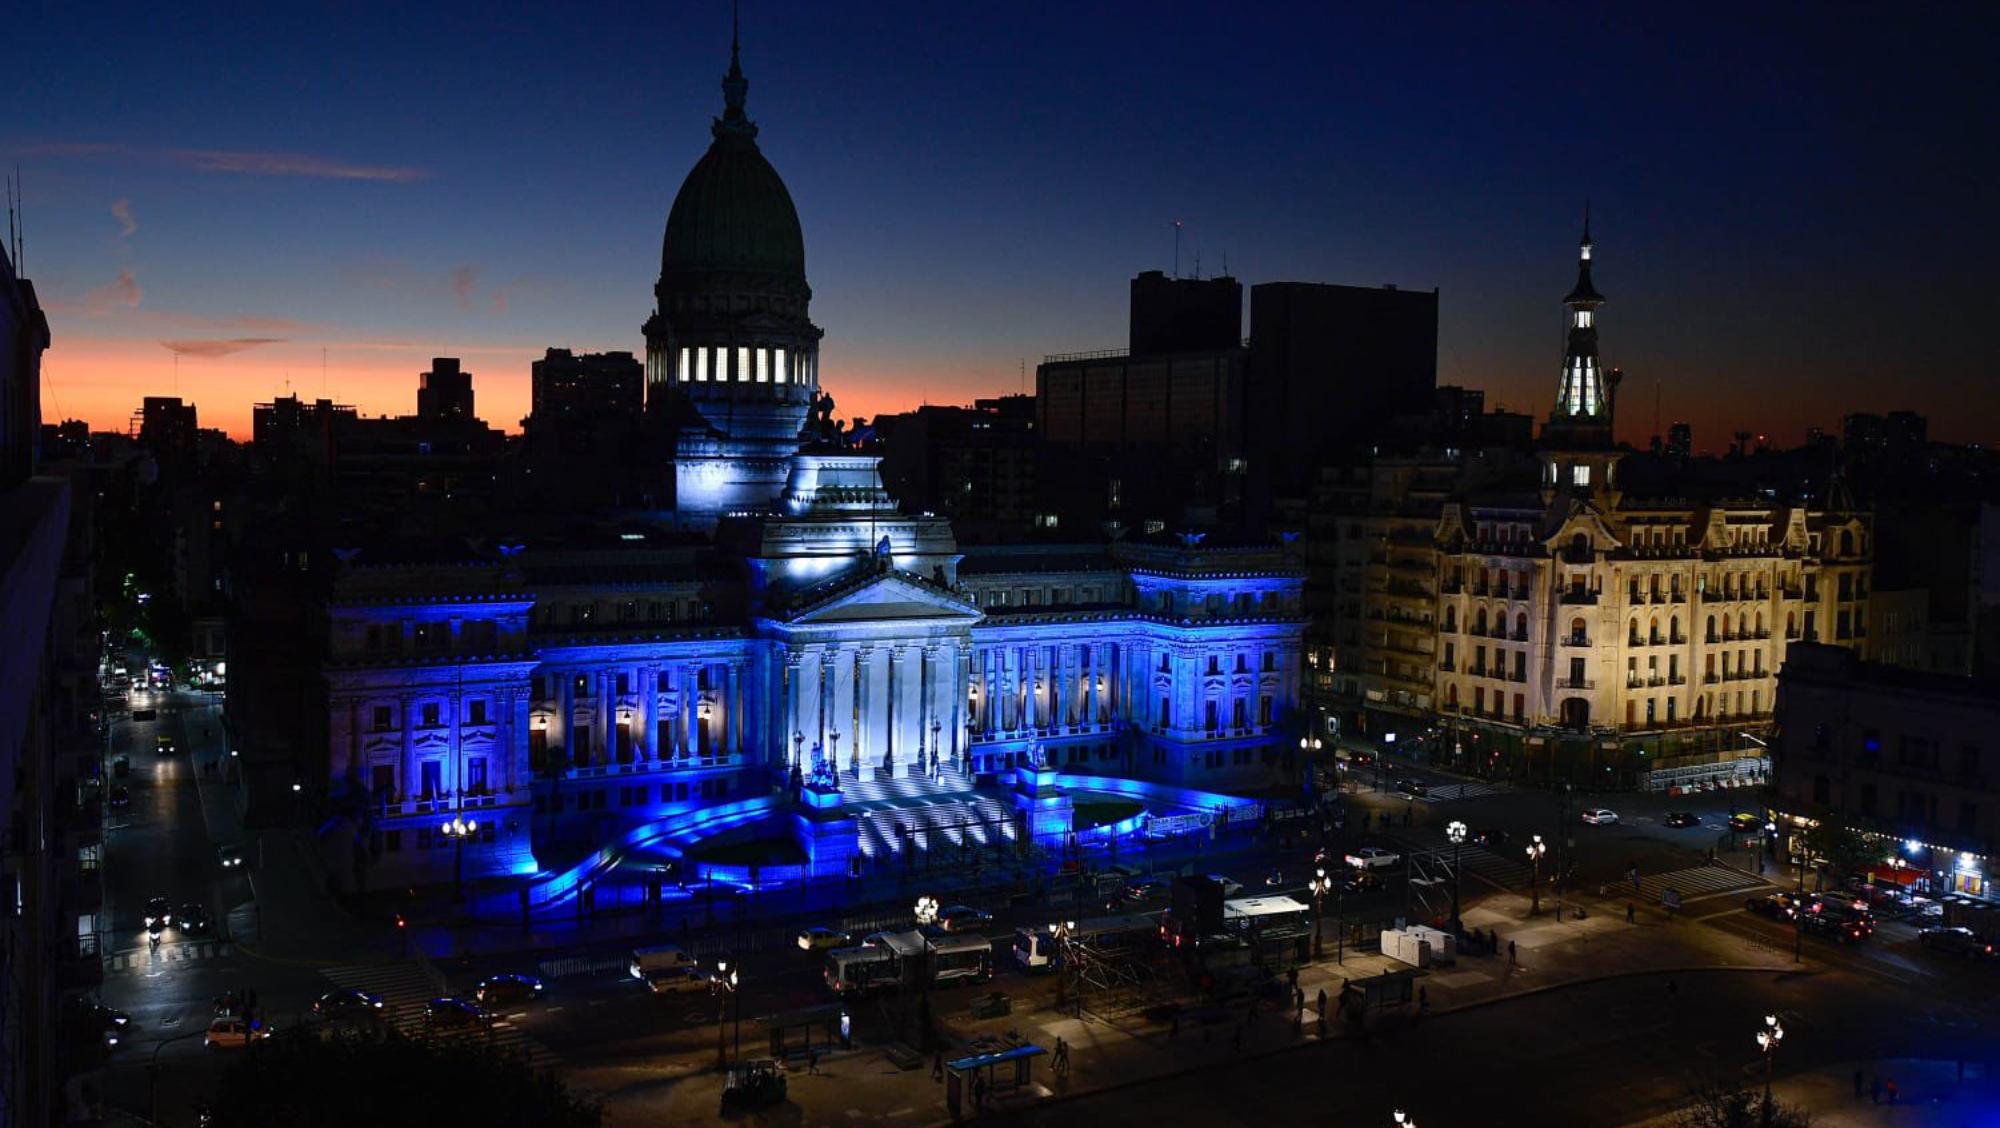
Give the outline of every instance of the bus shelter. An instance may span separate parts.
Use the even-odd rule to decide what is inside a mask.
[[[946,1103],[954,1120],[963,1116],[964,1106],[972,1101],[972,1086],[975,1078],[982,1078],[987,1101],[1027,1088],[1032,1082],[1032,1059],[1048,1051],[1033,1042],[1006,1049],[959,1058],[946,1063]]]
[[[803,1056],[815,1051],[836,1048],[851,1048],[851,1018],[844,1006],[836,1003],[783,1012],[758,1019],[768,1029],[771,1057],[782,1060]]]

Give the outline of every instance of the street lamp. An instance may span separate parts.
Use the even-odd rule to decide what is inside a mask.
[[[1531,906],[1531,915],[1539,915],[1540,870],[1540,863],[1547,850],[1547,846],[1540,835],[1534,835],[1530,844],[1525,847],[1525,852],[1532,865]]]
[[[936,923],[940,903],[933,897],[927,895],[919,897],[914,906],[913,912],[917,923],[921,926],[927,926]]]
[[[451,820],[441,825],[440,832],[453,842],[455,853],[455,885],[458,897],[462,900],[464,896],[463,881],[463,847],[466,840],[478,831],[478,820],[465,820],[457,815]]]
[[[1401,1128],[1418,1128],[1413,1116],[1400,1109],[1393,1111],[1393,1123]]]
[[[1772,1063],[1774,1055],[1785,1033],[1776,1015],[1765,1015],[1763,1028],[1757,1031],[1756,1040],[1764,1056],[1765,1072],[1764,1101],[1767,1111],[1771,1101]]]
[[[1314,897],[1314,923],[1313,956],[1315,960],[1323,958],[1323,897],[1333,887],[1333,880],[1324,868],[1320,867],[1316,871],[1316,875],[1308,885]]]
[[[733,991],[737,978],[735,972],[730,971],[728,959],[718,959],[715,976],[712,981],[716,1001],[717,1027],[717,1069],[726,1071],[728,1062],[725,1037],[724,1002],[726,994]]]
[[[1463,821],[1453,820],[1447,825],[1446,832],[1448,839],[1454,846],[1453,877],[1453,894],[1451,924],[1453,933],[1457,934],[1463,932],[1460,911],[1460,861],[1462,846],[1468,835],[1468,827]]]

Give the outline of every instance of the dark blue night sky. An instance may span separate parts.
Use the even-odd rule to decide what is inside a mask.
[[[1128,276],[1172,264],[1174,219],[1186,224],[1182,267],[1257,281],[1299,279],[1442,289],[1440,377],[1541,415],[1554,391],[1581,209],[1592,201],[1606,359],[1627,369],[1620,437],[1640,443],[1651,433],[1656,380],[1665,419],[1690,418],[1705,449],[1746,428],[1789,442],[1848,411],[1915,407],[1948,439],[1991,440],[2000,421],[1992,365],[1996,86],[1994,8],[1678,7],[1628,14],[1557,5],[1339,12],[1320,5],[831,5],[749,2],[742,14],[750,115],[801,209],[829,389],[860,413],[1008,391],[1043,352],[1122,345]],[[621,6],[286,6],[184,15],[150,6],[48,5],[9,20],[19,37],[0,143],[28,179],[28,270],[54,311],[48,411],[118,423],[142,395],[179,385],[212,424],[245,430],[250,401],[294,388],[328,392],[372,411],[409,410],[416,374],[432,354],[461,354],[478,375],[481,413],[511,428],[525,410],[528,359],[547,345],[639,349],[667,206],[705,144],[729,45],[725,3]]]

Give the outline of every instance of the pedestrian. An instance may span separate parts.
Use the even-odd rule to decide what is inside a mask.
[[[934,1053],[934,1057],[932,1075],[934,1081],[941,1082],[944,1080],[944,1067],[941,1051]]]
[[[1327,993],[1323,987],[1318,991],[1317,998],[1317,1014],[1323,1020],[1326,1014],[1327,998]]]
[[[1510,940],[1507,946],[1510,966],[1517,965],[1517,949],[1515,941]]]
[[[1305,994],[1302,988],[1294,988],[1295,1009],[1302,1014],[1305,1004]]]
[[[1853,1097],[1856,1102],[1863,1096],[1863,1075],[1861,1070],[1857,1068],[1853,1071],[1852,1078]]]
[[[1882,1091],[1882,1083],[1879,1076],[1871,1076],[1870,1085],[1870,1095],[1871,1103],[1879,1105]]]
[[[817,1049],[811,1049],[808,1055],[808,1075],[818,1075],[817,1064],[819,1056]]]
[[[972,1089],[974,1101],[975,1111],[982,1113],[986,1090],[983,1074],[974,1077]]]
[[[1895,1079],[1891,1078],[1886,1083],[1886,1089],[1888,1096],[1888,1103],[1893,1107],[1898,1103],[1899,1087]]]
[[[1628,924],[1635,924],[1636,907],[1633,903],[1628,902],[1626,913],[1626,919]]]

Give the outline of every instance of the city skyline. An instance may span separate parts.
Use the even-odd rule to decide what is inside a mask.
[[[827,334],[822,373],[844,416],[1013,392],[1044,353],[1122,345],[1126,280],[1143,269],[1173,269],[1174,222],[1183,222],[1181,272],[1296,280],[1440,290],[1439,381],[1486,389],[1490,402],[1544,417],[1559,373],[1562,306],[1585,198],[1596,217],[1605,360],[1628,371],[1618,437],[1638,445],[1672,420],[1693,421],[1699,449],[1720,450],[1741,429],[1787,444],[1851,411],[1918,409],[1945,440],[1984,441],[1995,409],[1954,403],[1952,390],[1983,374],[1975,329],[1994,312],[1974,272],[1992,238],[1974,203],[1987,154],[1937,140],[1967,133],[1991,99],[1938,28],[1735,26],[1727,43],[1641,20],[1600,27],[1504,24],[1462,14],[1364,29],[1286,14],[1227,25],[1192,7],[1157,21],[1028,13],[1007,24],[895,8],[861,17],[762,3],[743,13],[750,114],[808,229],[807,270]],[[512,431],[527,408],[528,362],[548,346],[639,351],[663,205],[702,150],[726,56],[728,13],[719,5],[666,18],[634,9],[628,50],[588,53],[518,17],[482,25],[476,40],[497,61],[478,69],[451,55],[464,24],[425,16],[381,44],[382,19],[365,12],[327,28],[295,16],[149,33],[143,57],[106,17],[52,16],[56,38],[97,44],[112,80],[85,91],[70,74],[27,84],[30,132],[0,135],[25,180],[26,264],[52,315],[45,412],[119,428],[145,395],[178,394],[197,403],[204,423],[247,438],[251,404],[293,391],[381,414],[413,411],[416,376],[434,356],[459,356],[475,375],[483,416]],[[224,68],[200,93],[172,86],[172,69],[193,57]],[[1865,39],[1878,68],[1837,72],[1825,61]],[[1188,78],[1207,54],[1234,60],[1234,76],[1202,84]],[[1352,44],[1340,67],[1315,66],[1314,44]],[[372,47],[363,71],[334,61],[363,40]],[[493,78],[514,72],[578,76],[561,84]],[[1494,82],[1516,86],[1504,106],[1479,101]],[[290,46],[306,30],[322,37],[312,53]]]

